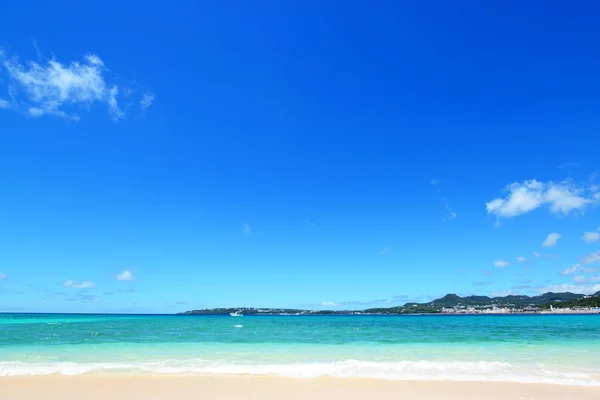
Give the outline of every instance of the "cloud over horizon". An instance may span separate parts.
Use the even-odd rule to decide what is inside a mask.
[[[540,286],[533,289],[533,291],[539,294],[550,292],[560,293],[563,292],[570,292],[578,294],[583,294],[588,295],[593,294],[600,290],[600,284],[582,285],[572,284],[561,284],[544,286]]]
[[[92,288],[96,286],[94,282],[89,281],[77,282],[70,280],[68,280],[64,282],[63,281],[62,286],[67,287],[79,289],[83,289]]]

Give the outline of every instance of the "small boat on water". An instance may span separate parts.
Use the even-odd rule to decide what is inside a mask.
[[[241,317],[244,315],[239,311],[234,312],[230,313],[230,316],[235,317]]]

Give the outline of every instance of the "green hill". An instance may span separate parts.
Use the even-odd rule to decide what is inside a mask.
[[[519,309],[530,306],[547,309],[552,305],[556,308],[589,307],[600,307],[600,291],[591,296],[586,296],[569,292],[559,293],[549,292],[535,296],[517,295],[511,295],[499,297],[478,296],[474,295],[462,297],[454,293],[448,294],[441,298],[425,303],[407,303],[402,306],[386,308],[373,308],[362,310],[362,313],[385,314],[408,314],[439,313],[445,308],[462,308],[473,307],[477,308],[506,307]],[[314,311],[293,309],[265,308],[261,309],[253,308],[215,308],[213,309],[195,310],[181,313],[187,315],[227,315],[233,312],[239,311],[246,315],[292,314],[297,315],[314,315],[347,314],[356,313],[356,311],[342,310],[326,310]]]
[[[584,295],[569,292],[559,293],[548,292],[537,296],[515,295],[511,295],[499,297],[477,296],[470,296],[462,297],[455,294],[448,294],[443,297],[427,303],[408,303],[403,306],[388,308],[375,308],[363,310],[368,313],[388,313],[392,314],[403,313],[438,313],[444,308],[471,307],[482,308],[495,306],[500,307],[521,308],[529,306],[535,306],[545,308],[549,308],[551,304],[557,307],[565,306],[574,302],[581,300],[586,300]]]

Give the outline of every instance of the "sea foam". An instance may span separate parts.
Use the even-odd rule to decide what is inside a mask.
[[[544,383],[591,386],[600,386],[600,378],[587,372],[564,370],[545,365],[514,365],[510,363],[497,361],[459,362],[445,361],[408,361],[386,362],[362,361],[353,359],[335,362],[316,362],[277,364],[264,364],[242,363],[196,359],[188,360],[170,360],[149,362],[115,363],[36,362],[6,361],[0,362],[0,376],[49,375],[79,375],[97,373],[142,374],[188,374],[211,375],[260,375],[299,378],[335,377],[342,378],[367,378],[397,380],[429,380],[512,382]]]

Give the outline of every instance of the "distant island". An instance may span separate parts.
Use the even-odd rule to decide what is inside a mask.
[[[501,297],[473,296],[462,297],[455,294],[449,294],[441,298],[425,303],[407,303],[401,306],[385,308],[373,308],[361,310],[313,310],[274,308],[253,308],[249,307],[204,309],[187,311],[177,315],[226,315],[237,312],[246,315],[385,315],[418,314],[487,314],[552,313],[600,313],[600,290],[592,295],[585,295],[568,292],[560,293],[550,292],[535,296],[517,295],[510,295]]]

